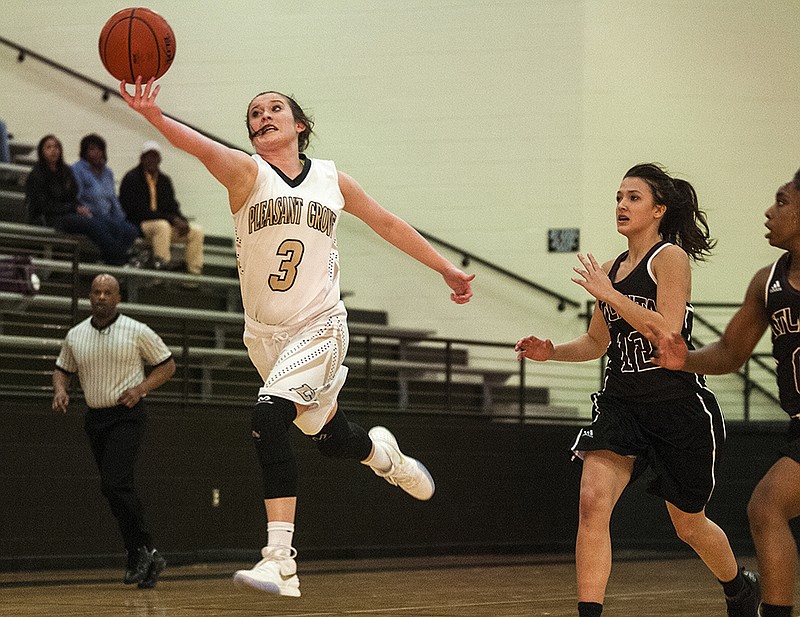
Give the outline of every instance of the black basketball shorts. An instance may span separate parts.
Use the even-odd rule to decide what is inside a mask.
[[[582,458],[585,451],[608,450],[623,456],[636,457],[631,483],[649,468],[655,476],[648,486],[648,491],[688,513],[700,512],[710,499],[716,480],[716,467],[720,448],[725,440],[725,428],[723,416],[715,397],[710,390],[702,390],[693,396],[667,401],[639,402],[605,396],[601,393],[593,395],[593,423],[581,430],[571,448],[576,457]]]
[[[800,419],[792,417],[786,435],[786,441],[779,449],[780,454],[800,463]]]

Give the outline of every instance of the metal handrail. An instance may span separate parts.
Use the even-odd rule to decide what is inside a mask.
[[[575,308],[581,308],[581,303],[569,298],[489,261],[483,259],[472,253],[417,228],[417,231],[430,242],[437,244],[462,255],[462,265],[466,267],[473,261],[526,286],[555,299],[558,300],[558,310],[563,312],[567,306]]]
[[[455,403],[454,396],[462,394],[462,378],[483,384],[483,407],[485,416],[525,422],[538,419],[529,406],[537,401],[529,396],[526,381],[535,363],[513,361],[513,343],[465,339],[434,337],[430,332],[376,327],[353,324],[351,328],[351,348],[356,340],[364,342],[361,352],[349,354],[348,364],[366,383],[363,390],[352,388],[348,392],[365,394],[366,410],[381,407],[376,398],[381,391],[378,382],[387,371],[394,375],[407,403],[410,383],[424,375],[439,375],[443,386],[441,406],[434,410],[412,406],[406,411],[457,414],[464,412]],[[203,385],[199,393],[190,389],[203,384],[206,377],[198,381],[197,371],[222,366],[235,373],[245,371],[249,365],[246,351],[239,346],[230,349],[219,337],[218,329],[242,328],[241,315],[225,311],[214,311],[128,303],[121,303],[121,311],[148,320],[168,317],[169,329],[161,333],[169,343],[179,365],[179,392],[163,392],[155,396],[187,405],[198,402],[217,402],[244,403],[248,398],[222,394],[210,395],[211,389],[239,383],[230,377],[209,376],[208,399]],[[55,353],[62,339],[49,337],[62,335],[68,326],[62,323],[58,329],[50,328],[51,334],[28,336],[0,334],[0,347],[19,350],[27,349]],[[20,312],[28,312],[31,307],[52,308],[57,311],[70,305],[70,298],[43,296],[28,297],[6,292],[0,294],[0,302]],[[749,377],[749,361],[740,377],[744,380],[744,420],[750,420],[749,408],[751,392],[759,392],[777,405],[778,398]],[[0,386],[0,395],[31,396],[35,392],[24,385],[20,391],[13,377]],[[494,354],[475,363],[471,350],[482,348],[508,350],[502,357]],[[189,331],[200,323],[206,324],[218,334],[198,342],[198,334]],[[503,411],[491,411],[497,385],[505,389]],[[566,420],[554,408],[541,417],[553,420]],[[80,314],[88,314],[88,302],[82,299],[77,307]],[[768,354],[754,354],[753,360],[763,367],[770,367],[760,359]],[[34,315],[33,321],[19,324],[24,330],[39,323]],[[461,350],[468,350],[471,361],[467,361]],[[38,395],[46,395],[46,385]],[[407,410],[403,403],[397,410]],[[469,416],[476,412],[465,410]],[[510,381],[516,375],[518,382]]]
[[[408,380],[407,374],[432,373],[445,375],[446,405],[438,411],[450,414],[463,413],[453,405],[451,396],[459,382],[454,379],[455,374],[464,373],[481,376],[485,372],[489,380],[484,386],[483,412],[489,417],[514,419],[522,423],[534,417],[526,413],[526,396],[524,376],[518,386],[507,386],[518,389],[519,408],[517,414],[499,413],[491,411],[489,390],[495,385],[501,385],[516,372],[516,367],[507,370],[455,364],[450,351],[454,345],[469,343],[511,349],[511,344],[451,339],[438,339],[445,343],[443,360],[410,361],[388,358],[376,358],[371,350],[373,339],[380,338],[402,345],[402,336],[389,335],[367,334],[363,335],[366,347],[365,357],[351,356],[347,364],[350,368],[363,367],[368,384],[365,393],[368,411],[373,408],[373,394],[368,381],[373,378],[375,370],[396,372],[400,384]],[[190,344],[186,318],[180,318],[172,335],[179,337],[169,347],[178,365],[176,379],[179,383],[178,394],[161,391],[152,392],[151,398],[158,400],[175,400],[184,405],[196,402],[237,403],[250,403],[250,393],[235,399],[223,395],[206,399],[202,393],[191,393],[191,371],[214,365],[218,361],[224,364],[237,361],[248,364],[248,353],[242,348],[233,349],[195,346]],[[15,355],[19,356],[21,350],[35,351],[38,359],[55,359],[63,339],[34,336],[0,334],[0,349],[13,349]],[[12,378],[0,387],[0,395],[12,397],[48,396],[52,394],[47,385],[35,388],[28,385],[16,385]],[[524,373],[525,364],[520,363],[520,373]],[[33,374],[26,370],[26,376]],[[14,369],[4,369],[12,373]]]

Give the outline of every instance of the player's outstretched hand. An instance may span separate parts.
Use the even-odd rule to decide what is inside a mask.
[[[156,121],[161,117],[162,113],[159,107],[156,103],[156,98],[160,90],[160,85],[154,85],[154,79],[148,80],[146,84],[142,84],[142,78],[138,76],[133,86],[133,94],[130,94],[127,89],[128,83],[123,80],[120,84],[120,93],[122,97],[130,107],[145,117],[151,123]]]
[[[524,358],[539,361],[547,361],[553,356],[554,350],[554,346],[550,339],[543,340],[533,336],[529,336],[521,339],[517,342],[514,349],[517,353],[517,359],[521,361]]]
[[[652,362],[660,367],[672,370],[679,370],[683,368],[688,356],[688,349],[684,340],[680,333],[675,332],[671,333],[659,333],[653,351]]]
[[[475,278],[475,274],[468,275],[457,268],[455,268],[443,274],[446,284],[454,291],[451,294],[451,300],[457,304],[463,304],[468,303],[472,296],[471,281]]]
[[[614,291],[613,286],[608,276],[590,252],[585,256],[580,253],[577,256],[583,267],[574,267],[573,270],[582,278],[572,278],[571,280],[584,288],[588,292],[598,300],[603,301],[607,299]]]

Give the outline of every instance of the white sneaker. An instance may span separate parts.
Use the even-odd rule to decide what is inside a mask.
[[[419,461],[402,453],[399,449],[396,439],[389,430],[381,426],[375,426],[367,433],[374,442],[379,442],[380,447],[384,447],[391,461],[392,465],[388,471],[382,472],[373,468],[374,472],[392,485],[398,486],[415,498],[421,500],[428,500],[433,496],[435,489],[434,481],[425,466]]]
[[[240,570],[235,573],[233,579],[234,583],[238,588],[250,591],[254,590],[286,596],[297,597],[301,595],[299,588],[299,579],[296,573],[296,563],[294,558],[298,552],[293,548],[270,546],[266,546],[261,549],[262,559],[251,570]]]

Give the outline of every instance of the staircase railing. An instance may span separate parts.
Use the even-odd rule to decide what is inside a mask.
[[[486,267],[497,273],[502,275],[526,286],[538,292],[548,296],[558,301],[557,307],[559,311],[564,311],[567,306],[578,308],[582,307],[580,303],[517,274],[491,262],[483,259],[474,254],[424,231],[417,229],[418,232],[429,241],[444,247],[462,256],[462,265],[465,267],[474,262]]]
[[[0,43],[18,51],[17,60],[21,63],[30,57],[40,62],[53,69],[68,75],[90,86],[99,91],[103,102],[107,102],[112,96],[122,98],[116,87],[112,88],[62,64],[5,38],[0,35]],[[240,146],[235,145],[209,133],[198,127],[194,126],[167,113],[162,112],[164,116],[180,122],[208,137],[231,148],[240,148]]]

